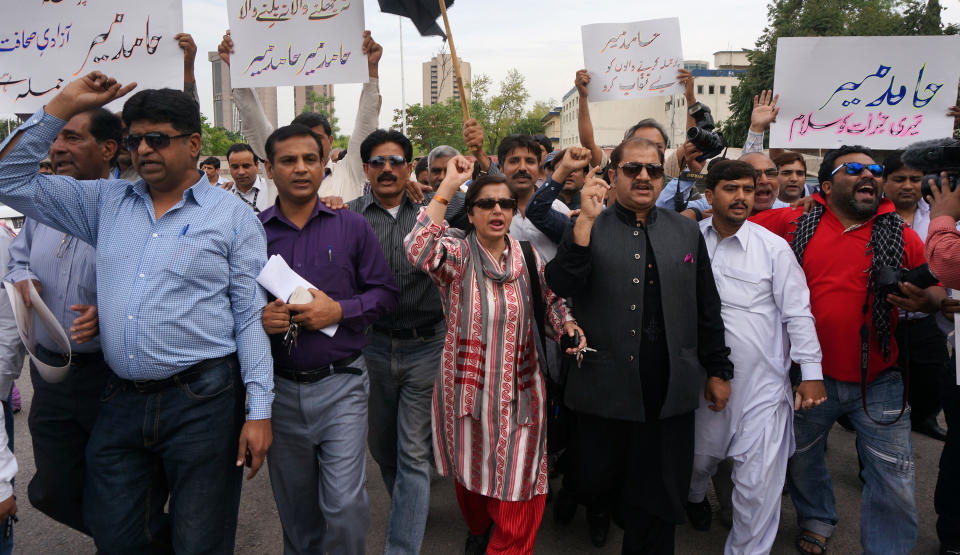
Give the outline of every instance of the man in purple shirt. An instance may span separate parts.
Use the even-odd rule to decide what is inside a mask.
[[[324,290],[310,289],[314,300],[305,304],[286,304],[280,298],[268,303],[263,312],[263,325],[270,337],[275,360],[274,442],[268,456],[271,481],[284,533],[285,553],[332,553],[363,554],[370,517],[365,484],[366,439],[369,383],[360,349],[366,345],[365,328],[396,306],[398,290],[374,232],[362,215],[343,210],[334,212],[318,201],[317,193],[324,175],[322,141],[308,128],[297,124],[277,129],[266,141],[266,172],[279,190],[276,204],[258,215],[266,231],[268,255],[280,254],[295,272]],[[302,325],[297,341],[289,347],[282,342],[291,320]],[[331,338],[320,330],[334,324],[339,326]]]

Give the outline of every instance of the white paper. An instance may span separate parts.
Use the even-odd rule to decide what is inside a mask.
[[[319,289],[310,283],[290,268],[281,255],[272,255],[267,261],[257,278],[257,282],[273,295],[287,303],[291,296],[298,287],[306,289]],[[332,338],[339,327],[336,323],[319,330],[326,335]]]
[[[71,349],[69,338],[57,319],[45,304],[35,288],[31,279],[29,286],[31,307],[27,307],[21,295],[11,283],[5,282],[4,286],[12,307],[19,334],[22,342],[42,378],[49,383],[57,383],[66,378],[70,367]],[[52,366],[44,363],[35,356],[36,344],[34,329],[34,314],[56,344],[56,350],[67,354],[68,358],[64,366]]]
[[[677,82],[677,71],[683,68],[683,60],[679,20],[676,17],[627,23],[606,23],[581,26],[585,69],[589,72],[588,99],[592,102],[677,94],[683,94],[685,87]]]
[[[183,53],[173,36],[182,30],[182,0],[123,1],[119,0],[21,1],[6,0],[0,23],[0,113],[32,113],[48,102],[66,84],[93,71],[99,71],[124,83],[137,82],[137,89],[168,87],[181,89],[183,81]],[[107,106],[112,110],[120,109],[125,97]]]
[[[231,57],[230,76],[232,87],[262,87],[343,83],[364,83],[369,80],[367,58],[362,52],[362,34],[364,30],[363,2],[356,0],[287,0],[281,1],[227,0],[228,20],[235,50]]]
[[[960,72],[960,36],[897,36],[893,37],[836,37],[778,38],[774,91],[780,95],[781,109],[776,123],[771,126],[770,146],[782,148],[834,148],[844,144],[857,144],[879,149],[900,149],[916,141],[952,137],[953,119],[946,116],[947,108],[955,103]]]

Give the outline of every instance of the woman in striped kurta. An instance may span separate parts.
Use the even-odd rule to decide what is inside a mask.
[[[459,504],[469,527],[468,550],[480,549],[489,537],[486,553],[530,553],[542,515],[547,485],[545,410],[546,390],[539,364],[538,339],[530,293],[529,275],[539,280],[544,299],[546,323],[557,335],[578,329],[561,301],[547,288],[540,260],[528,275],[519,243],[506,235],[517,202],[501,178],[485,176],[472,183],[466,194],[467,211],[473,228],[464,239],[447,235],[448,224],[442,220],[445,201],[470,174],[472,163],[463,158],[452,160],[439,190],[404,242],[411,264],[428,272],[439,287],[448,321],[441,370],[434,390],[432,423],[435,461],[441,474],[455,476]]]

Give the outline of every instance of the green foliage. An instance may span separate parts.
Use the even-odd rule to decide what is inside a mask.
[[[15,131],[20,124],[19,120],[13,119],[0,119],[0,141],[5,140],[8,135]]]
[[[498,94],[490,95],[490,78],[483,74],[479,75],[467,86],[470,92],[469,108],[471,117],[476,119],[484,129],[485,139],[484,150],[489,153],[494,152],[501,139],[511,133],[543,133],[543,126],[540,120],[551,108],[553,100],[537,102],[530,111],[523,111],[530,95],[526,88],[524,76],[512,68],[500,85]],[[449,98],[445,101],[431,106],[411,105],[406,108],[407,135],[420,153],[424,153],[439,145],[449,145],[462,152],[467,151],[462,136],[463,119],[460,101],[455,98]],[[401,129],[403,115],[400,109],[394,109],[393,128]]]
[[[201,153],[201,157],[212,156],[225,156],[229,147],[235,143],[246,142],[242,135],[227,130],[221,127],[214,127],[209,125],[205,116],[201,115],[202,140]]]
[[[336,97],[317,94],[312,90],[307,90],[303,112],[315,112],[325,116],[329,121],[332,131],[333,137],[337,137],[340,131],[338,123],[338,118],[335,117],[334,101]]]
[[[955,25],[943,26],[940,15],[941,8],[939,0],[821,0],[817,1],[791,0],[773,0],[768,6],[768,25],[748,56],[750,65],[730,99],[731,117],[720,126],[729,144],[740,145],[744,142],[750,122],[753,97],[762,90],[773,88],[777,38],[783,37],[837,36],[929,35],[955,34],[959,31]]]

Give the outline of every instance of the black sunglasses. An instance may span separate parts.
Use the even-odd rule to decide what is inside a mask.
[[[491,210],[498,204],[504,211],[514,211],[517,207],[517,200],[512,198],[501,198],[497,199],[491,198],[476,199],[471,205],[484,210]]]
[[[398,167],[403,165],[407,162],[403,156],[395,155],[389,156],[377,156],[372,158],[367,162],[369,166],[377,170],[384,168],[388,161],[392,167]]]
[[[124,143],[128,151],[134,151],[138,150],[142,140],[145,140],[150,148],[156,150],[168,147],[173,139],[189,137],[193,133],[188,133],[172,136],[159,132],[151,132],[143,134],[130,134],[125,137]]]
[[[633,179],[635,178],[640,174],[643,169],[646,169],[648,176],[652,179],[656,179],[662,177],[664,174],[664,168],[662,164],[631,162],[620,166],[620,169],[626,178]]]
[[[860,175],[864,169],[868,169],[874,176],[881,176],[883,172],[883,166],[874,163],[866,165],[858,162],[848,162],[842,164],[833,170],[830,175],[833,176],[840,171],[840,169],[845,168],[846,173],[849,175]]]

